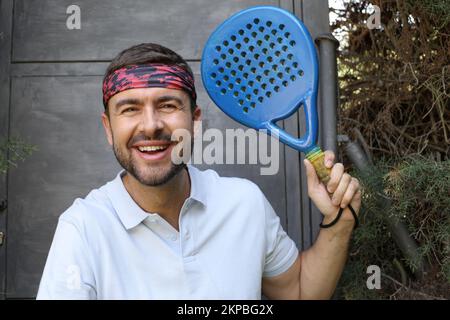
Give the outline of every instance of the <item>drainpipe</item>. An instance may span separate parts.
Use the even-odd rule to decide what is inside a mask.
[[[338,101],[337,74],[336,51],[339,44],[338,40],[330,33],[325,33],[316,37],[315,41],[319,48],[319,60],[320,64],[319,73],[320,71],[319,78],[320,83],[319,88],[320,92],[320,103],[322,111],[320,114],[320,129],[322,144],[324,150],[331,150],[337,155],[337,109]]]

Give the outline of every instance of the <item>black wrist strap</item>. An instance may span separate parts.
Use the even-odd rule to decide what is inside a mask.
[[[324,225],[325,224],[320,223],[320,227],[323,228],[327,228],[331,227],[336,224],[342,215],[344,208],[340,208],[338,213],[336,217],[333,221],[328,224]],[[350,210],[353,216],[355,221],[354,228],[355,229],[358,227],[359,223],[359,221],[355,211],[354,210],[351,205],[347,205]]]

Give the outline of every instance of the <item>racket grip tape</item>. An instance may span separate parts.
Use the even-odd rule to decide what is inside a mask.
[[[325,154],[324,153],[319,147],[315,148],[310,152],[306,153],[306,158],[310,161],[315,169],[318,176],[321,182],[325,185],[329,182],[330,178],[331,169],[326,167],[325,168],[324,158]]]

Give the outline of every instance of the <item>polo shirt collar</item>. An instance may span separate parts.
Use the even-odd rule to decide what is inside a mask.
[[[122,177],[126,172],[125,170],[121,170],[117,175],[115,179],[109,182],[107,185],[108,196],[122,223],[127,230],[134,228],[136,226],[142,222],[150,215],[155,214],[144,211],[132,198],[123,184]],[[187,165],[189,175],[191,184],[190,197],[187,199],[192,199],[206,206],[206,189],[200,176],[201,172],[196,168],[190,165]]]
[[[207,205],[207,190],[208,190],[204,180],[201,176],[201,171],[195,167],[189,164],[187,166],[191,184],[190,197],[205,206]]]

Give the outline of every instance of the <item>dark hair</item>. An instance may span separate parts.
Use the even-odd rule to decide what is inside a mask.
[[[107,68],[103,80],[107,79],[105,78],[116,70],[129,65],[134,65],[150,63],[161,63],[169,65],[175,65],[181,67],[186,71],[194,78],[193,72],[185,60],[179,55],[173,51],[161,45],[153,43],[140,43],[142,44],[135,45],[120,52],[111,62]],[[196,106],[196,102],[190,95],[191,110],[193,111]],[[108,109],[106,104],[105,111],[108,115]]]

